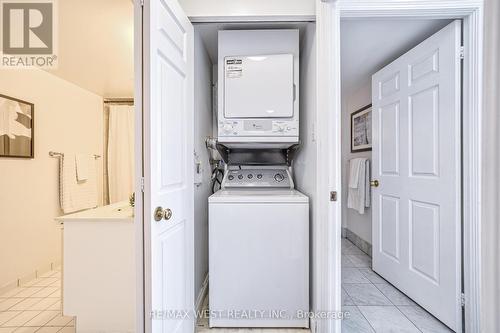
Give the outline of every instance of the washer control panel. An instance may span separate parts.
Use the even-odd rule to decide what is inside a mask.
[[[265,136],[273,136],[298,137],[299,133],[298,125],[298,121],[292,120],[267,120],[258,119],[254,120],[233,120],[219,121],[218,132],[219,139],[229,136],[242,136],[246,137]]]
[[[273,187],[294,188],[288,171],[284,169],[239,169],[237,170],[228,170],[223,181],[223,187],[227,188],[236,187]]]

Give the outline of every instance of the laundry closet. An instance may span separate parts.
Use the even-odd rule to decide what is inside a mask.
[[[311,258],[314,251],[311,239],[314,226],[314,202],[316,178],[316,141],[314,136],[316,113],[316,26],[314,22],[288,22],[284,23],[256,22],[242,23],[194,23],[194,221],[195,295],[199,307],[208,288],[209,327],[309,327]]]

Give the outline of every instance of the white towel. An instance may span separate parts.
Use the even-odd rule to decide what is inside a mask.
[[[97,181],[97,175],[95,166],[95,162],[89,165],[88,172],[88,179],[79,183],[77,180],[76,169],[76,158],[74,154],[66,154],[60,158],[60,204],[62,209],[65,214],[85,209],[96,207],[98,202]]]
[[[85,154],[77,154],[75,158],[76,158],[76,171],[77,181],[79,182],[84,181],[88,179],[90,159],[89,155]]]
[[[350,160],[349,187],[350,188],[358,188],[359,182],[360,176],[359,178],[360,173],[360,169],[363,162],[364,164],[364,159],[360,158],[358,158]]]
[[[350,174],[349,175],[348,198],[347,207],[355,210],[362,215],[365,211],[365,207],[369,207],[370,203],[370,191],[369,187],[370,173],[370,164],[368,159],[364,158],[358,158],[350,160],[349,165]],[[355,175],[351,173],[357,173]]]

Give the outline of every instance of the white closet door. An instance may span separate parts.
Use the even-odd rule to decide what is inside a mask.
[[[150,326],[153,333],[186,333],[195,331],[193,316],[184,318],[182,311],[193,310],[194,295],[193,218],[193,181],[194,175],[193,164],[193,76],[194,64],[193,60],[194,36],[192,25],[176,0],[145,0],[143,15],[144,128],[144,153],[145,191],[144,196],[145,224],[145,297],[146,327]],[[157,210],[159,219],[154,218]]]
[[[380,186],[373,189],[373,269],[382,276],[455,331],[461,331],[461,309],[459,299],[461,291],[461,135],[461,66],[460,62],[461,22],[455,21],[450,24],[375,74],[372,79],[373,125],[373,179],[379,180]]]

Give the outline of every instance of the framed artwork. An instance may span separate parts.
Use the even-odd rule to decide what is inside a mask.
[[[21,100],[0,94],[0,157],[23,158],[34,158],[34,104]]]
[[[372,151],[372,105],[370,104],[356,111],[351,114],[351,152]]]

